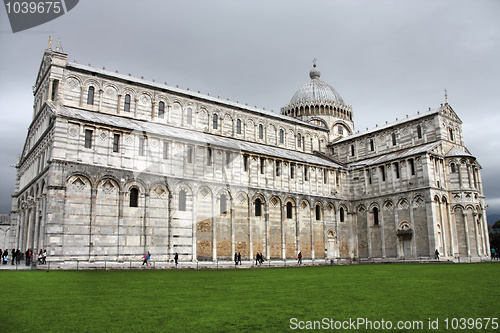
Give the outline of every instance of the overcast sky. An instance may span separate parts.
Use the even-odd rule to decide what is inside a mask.
[[[15,180],[15,169],[11,167],[22,150],[28,127],[32,119],[33,86],[50,34],[56,42],[59,37],[69,60],[127,74],[198,91],[278,112],[280,108],[288,103],[296,90],[309,80],[308,74],[315,57],[323,80],[336,89],[347,104],[352,105],[356,130],[363,130],[439,106],[444,102],[444,88],[448,90],[449,102],[462,120],[466,146],[482,165],[482,177],[489,214],[500,214],[500,131],[500,1],[213,1],[181,1],[81,0],[73,10],[50,22],[23,32],[12,33],[4,7],[0,9],[0,184],[0,213],[9,213]]]

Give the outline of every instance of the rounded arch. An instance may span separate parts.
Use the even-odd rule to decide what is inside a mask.
[[[86,79],[83,84],[84,87],[87,88],[91,86],[94,86],[96,89],[96,94],[100,88],[101,90],[101,86],[100,82],[93,78],[88,78],[90,79]]]
[[[372,202],[371,204],[370,202],[369,209],[371,211],[373,211],[374,208],[378,208],[376,209],[380,211],[380,207],[378,203],[376,202]]]
[[[90,175],[85,172],[80,171],[76,171],[71,173],[66,177],[66,183],[69,183],[71,179],[73,183],[74,180],[76,180],[76,177],[81,177],[83,181],[84,179],[93,189],[95,185],[92,180],[92,176],[91,178]]]
[[[119,181],[116,177],[108,175],[106,175],[104,176],[99,178],[96,183],[97,185],[97,189],[102,186],[107,187],[110,185],[106,186],[107,181],[108,182],[110,182],[112,186],[117,188],[118,191],[121,191],[122,188]]]

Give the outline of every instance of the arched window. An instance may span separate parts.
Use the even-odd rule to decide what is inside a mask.
[[[454,141],[454,136],[453,129],[451,128],[449,128],[449,137],[450,141]]]
[[[374,140],[372,139],[370,139],[370,150],[373,151],[374,151]]]
[[[451,172],[454,173],[456,172],[456,167],[455,163],[451,163],[450,165],[451,169]]]
[[[342,206],[339,210],[339,214],[340,222],[345,222],[344,209]]]
[[[375,226],[379,225],[379,212],[377,207],[374,207],[373,210],[374,224]]]
[[[262,203],[260,199],[258,197],[255,201],[255,216],[258,217],[262,216]]]
[[[128,94],[125,95],[124,111],[126,112],[130,112],[131,96]]]
[[[181,190],[179,193],[179,211],[186,211],[186,194],[185,190]]]
[[[321,220],[321,209],[320,205],[316,205],[315,210],[315,216],[317,221]]]
[[[158,117],[160,118],[164,118],[165,110],[165,103],[162,101],[159,102]]]
[[[355,156],[355,146],[353,145],[351,145],[351,156]]]
[[[130,189],[130,199],[129,206],[132,207],[138,207],[138,196],[139,192],[137,188],[136,189],[135,187]]]
[[[297,146],[300,148],[302,145],[302,137],[300,133],[298,134],[297,135]]]
[[[263,133],[263,125],[261,124],[259,124],[259,131],[258,136],[259,134],[259,139],[263,139],[264,134]]]
[[[242,129],[241,125],[241,121],[242,120],[238,119],[237,118],[236,129],[237,134],[241,134],[241,129]]]
[[[343,135],[343,128],[340,124],[338,127],[338,133],[339,135]]]
[[[89,105],[93,105],[94,103],[94,96],[95,88],[92,86],[90,86],[88,90],[87,103]]]
[[[286,205],[286,216],[288,219],[292,219],[293,217],[293,206],[291,202],[288,202]]]
[[[280,129],[279,134],[279,140],[280,144],[283,144],[284,142],[284,130],[282,129]]]
[[[188,124],[192,124],[192,109],[190,108],[187,109],[186,122]]]
[[[397,143],[396,137],[396,133],[392,133],[392,144],[395,146]]]
[[[217,114],[213,114],[213,129],[217,129],[218,127],[218,116]]]
[[[422,129],[421,125],[418,125],[417,128],[417,135],[418,139],[421,139],[422,137]]]
[[[227,199],[225,194],[222,194],[220,197],[220,214],[227,214]]]

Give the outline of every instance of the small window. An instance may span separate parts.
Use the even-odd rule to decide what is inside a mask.
[[[90,86],[88,90],[87,103],[89,105],[93,105],[94,103],[94,96],[95,88],[92,86]]]
[[[218,116],[217,114],[213,114],[213,129],[217,129],[218,127]]]
[[[294,179],[295,173],[295,164],[290,164],[290,175],[291,179]]]
[[[421,125],[418,125],[417,128],[417,135],[418,139],[421,139],[422,137],[422,129]]]
[[[279,177],[281,173],[281,165],[280,161],[276,161],[276,173],[275,173],[277,177]]]
[[[372,184],[372,182],[371,169],[368,169],[367,171],[368,181],[369,179],[369,184]]]
[[[185,190],[181,190],[179,193],[179,211],[186,211],[186,194]]]
[[[345,222],[344,209],[342,206],[339,211],[339,214],[340,222]]]
[[[266,159],[264,158],[260,158],[260,173],[263,174],[265,173],[265,163]]]
[[[54,101],[55,101],[55,100],[57,96],[59,81],[60,80],[54,80],[52,84],[52,93],[51,100]]]
[[[92,148],[92,139],[93,131],[89,129],[86,129],[85,132],[85,148]]]
[[[255,216],[258,217],[262,216],[262,203],[260,199],[258,197],[255,201]]]
[[[379,214],[378,209],[379,208],[375,207],[373,209],[374,225],[377,226],[379,225]]]
[[[187,153],[186,160],[187,158],[187,163],[192,163],[193,161],[193,146],[189,146],[191,145],[187,146]]]
[[[113,141],[113,152],[119,152],[120,135],[118,134],[114,134]]]
[[[248,162],[249,158],[248,155],[243,155],[243,168],[246,173],[248,170]]]
[[[328,171],[329,170],[325,169],[323,171],[323,181],[325,185],[328,181]]]
[[[169,143],[167,142],[163,142],[163,159],[168,159],[168,157]]]
[[[211,148],[207,148],[207,158],[206,163],[207,161],[207,166],[210,166],[212,163],[212,150]]]
[[[450,141],[454,141],[454,136],[453,129],[449,128],[449,137]]]
[[[163,119],[164,118],[165,110],[165,103],[162,101],[159,102],[158,117]]]
[[[373,151],[374,151],[374,140],[372,139],[370,139],[370,150]]]
[[[308,168],[305,164],[304,166],[304,177],[305,181],[308,181],[309,180],[308,173]]]
[[[283,144],[284,142],[284,130],[282,129],[280,129],[279,134],[279,140],[280,144]]]
[[[227,199],[225,194],[222,194],[220,197],[220,214],[227,214]]]
[[[264,136],[263,131],[263,125],[261,124],[259,124],[259,129],[258,131],[259,139],[263,139]]]
[[[386,166],[380,166],[380,169],[382,181],[385,181],[386,180],[385,167]]]
[[[186,123],[190,125],[192,124],[192,110],[193,109],[189,108],[187,109],[186,122]]]
[[[316,205],[315,210],[315,217],[317,221],[320,221],[321,219],[321,209],[319,205]]]
[[[408,161],[410,165],[410,167],[411,175],[415,175],[415,168],[414,161],[413,159],[409,159],[409,161]]]
[[[128,94],[125,95],[124,111],[126,112],[130,112],[131,98],[132,97]]]
[[[355,148],[354,144],[352,145],[351,146],[351,156],[355,156]]]
[[[138,207],[138,196],[139,192],[137,188],[131,188],[130,191],[130,199],[129,206],[132,207]]]
[[[231,158],[231,152],[227,151],[226,154],[226,167],[229,167],[230,166]]]
[[[450,165],[451,169],[451,172],[454,173],[456,172],[456,167],[455,163],[451,163]]]
[[[238,119],[237,118],[236,129],[237,134],[241,134],[242,127],[241,125],[241,121],[242,120]]]
[[[292,219],[293,217],[293,206],[291,202],[288,202],[286,205],[286,215],[287,219]]]
[[[144,137],[140,137],[139,140],[139,156],[144,156],[144,151],[145,139]]]
[[[302,137],[300,133],[298,134],[297,135],[297,145],[299,148],[302,147]]]
[[[397,143],[396,137],[396,133],[392,133],[392,143],[394,147]]]
[[[344,131],[343,127],[340,125],[338,127],[338,133],[339,135],[343,135]]]
[[[396,162],[394,164],[395,174],[396,172],[396,178],[399,179],[400,177],[400,169],[399,164],[400,163]]]

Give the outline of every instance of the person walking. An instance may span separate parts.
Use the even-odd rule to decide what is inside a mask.
[[[11,251],[12,258],[11,263],[11,265],[14,265],[14,262],[16,258],[16,251],[17,250],[13,249]]]
[[[241,254],[242,253],[238,252],[237,260],[238,260],[239,265],[243,264],[242,263],[241,260]]]
[[[435,259],[438,259],[439,261],[439,256],[440,254],[437,248],[435,251]]]
[[[234,260],[235,266],[238,265],[238,255],[236,251],[234,255]]]
[[[298,254],[298,265],[301,265],[302,263],[302,255],[300,251]]]
[[[178,253],[176,252],[174,256],[174,259],[176,267],[177,267],[178,263]]]
[[[150,262],[151,255],[149,251],[143,256],[144,261],[143,261],[142,265],[146,264],[146,266],[151,265]]]

